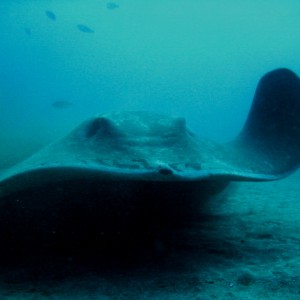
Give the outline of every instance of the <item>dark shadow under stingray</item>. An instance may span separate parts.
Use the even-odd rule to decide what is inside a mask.
[[[174,271],[171,260],[175,260],[175,269],[179,264],[184,269],[189,267],[190,260],[197,256],[197,252],[207,245],[213,245],[213,241],[199,230],[201,225],[217,221],[208,208],[213,193],[224,187],[224,182],[216,182],[204,181],[196,184],[190,182],[174,184],[167,182],[146,182],[142,184],[123,182],[86,182],[70,181],[60,185],[50,185],[31,190],[23,191],[5,198],[0,211],[1,263],[0,281],[15,280],[17,284],[35,281],[60,280],[70,280],[79,277],[85,278],[88,274],[117,276],[133,272],[142,272],[143,276],[153,276],[152,272],[165,273]],[[191,241],[191,234],[197,230],[197,238]],[[221,194],[222,201],[226,201],[226,192]]]
[[[67,287],[75,283],[90,292],[89,286],[100,287],[104,278],[107,285],[127,290],[130,282],[134,285],[129,289],[137,292],[140,286],[149,286],[149,282],[153,283],[152,291],[171,290],[186,291],[187,286],[195,293],[204,284],[215,284],[206,276],[210,268],[230,267],[233,261],[239,263],[251,262],[253,253],[266,256],[266,260],[273,260],[277,252],[265,254],[265,250],[251,242],[235,236],[233,227],[243,225],[234,221],[241,222],[241,217],[215,212],[216,205],[226,205],[228,195],[235,193],[235,185],[230,185],[222,192],[214,196],[211,192],[223,188],[216,183],[208,187],[208,182],[203,182],[202,186],[191,184],[168,184],[147,183],[143,186],[129,186],[120,182],[113,186],[108,183],[99,186],[91,182],[69,182],[65,185],[57,186],[49,185],[46,189],[28,190],[6,198],[10,216],[2,213],[0,223],[2,229],[11,222],[10,235],[3,239],[2,250],[10,245],[5,251],[1,251],[0,285],[5,289],[31,287],[54,294],[61,288]],[[51,199],[48,205],[45,209],[41,201]],[[91,203],[86,207],[87,199]],[[8,204],[15,200],[15,205]],[[106,230],[103,235],[99,230]],[[56,231],[50,232],[53,227]],[[247,228],[251,228],[251,222]],[[116,204],[119,209],[115,210]]]
[[[135,182],[93,181],[74,180],[56,184],[51,184],[33,189],[28,189],[6,197],[1,200],[0,221],[0,233],[2,245],[2,252],[14,256],[40,255],[42,253],[56,253],[69,256],[77,255],[82,256],[93,254],[97,256],[112,254],[120,257],[131,253],[162,237],[166,230],[180,228],[189,225],[195,217],[197,217],[210,194],[224,187],[225,181],[181,182],[176,184],[169,182]]]

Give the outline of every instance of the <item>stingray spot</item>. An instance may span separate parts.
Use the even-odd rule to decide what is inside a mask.
[[[161,168],[158,170],[158,174],[159,173],[163,175],[172,175],[173,173],[174,172],[170,169],[166,168]]]

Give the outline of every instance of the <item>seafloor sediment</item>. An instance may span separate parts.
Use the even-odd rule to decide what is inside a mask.
[[[300,262],[299,258],[300,244],[300,171],[284,180],[264,183],[233,183],[221,194],[211,199],[203,210],[201,216],[186,228],[166,231],[150,245],[140,248],[138,255],[130,255],[114,260],[111,255],[106,262],[89,259],[81,259],[72,257],[52,258],[48,261],[34,260],[5,264],[0,267],[0,299],[10,299],[144,299],[200,300],[217,299],[298,299],[300,295]]]

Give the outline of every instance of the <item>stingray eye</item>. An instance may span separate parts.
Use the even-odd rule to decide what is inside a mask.
[[[172,175],[173,173],[174,172],[170,169],[165,167],[161,167],[160,169],[159,167],[158,173],[164,175]]]
[[[102,136],[115,136],[120,135],[120,133],[118,129],[112,121],[104,117],[94,118],[89,124],[87,124],[85,132],[87,138],[90,138],[97,135]]]
[[[101,127],[101,121],[99,121],[99,118],[97,118],[93,120],[87,125],[86,130],[86,137],[90,138],[91,137],[97,134],[98,130],[99,131]]]

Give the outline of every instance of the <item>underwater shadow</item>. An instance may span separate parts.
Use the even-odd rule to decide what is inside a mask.
[[[207,263],[207,256],[216,249],[222,249],[222,245],[218,244],[222,239],[222,228],[218,229],[218,241],[215,234],[210,236],[210,230],[225,216],[217,216],[212,212],[210,203],[216,196],[226,202],[227,190],[217,196],[211,195],[223,189],[227,182],[147,182],[109,182],[77,181],[73,180],[59,184],[53,184],[24,191],[2,198],[0,206],[0,235],[2,247],[0,252],[2,271],[6,268],[21,268],[28,271],[25,276],[29,281],[32,274],[40,278],[57,277],[64,278],[72,276],[83,275],[87,272],[104,273],[124,272],[146,268],[151,275],[151,270],[164,273],[180,267],[182,271],[189,267],[190,263]],[[221,250],[219,255],[226,255]]]

